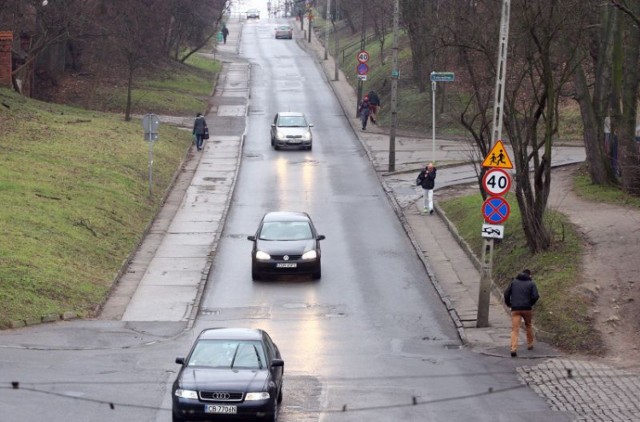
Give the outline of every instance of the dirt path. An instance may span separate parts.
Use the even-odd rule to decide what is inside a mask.
[[[592,202],[582,199],[572,192],[572,179],[577,166],[570,166],[553,170],[551,194],[549,200],[549,207],[565,214],[579,229],[588,243],[583,259],[584,267],[584,289],[596,297],[596,305],[593,311],[595,327],[601,334],[607,350],[606,359],[621,365],[635,365],[640,357],[640,247],[640,209]]]

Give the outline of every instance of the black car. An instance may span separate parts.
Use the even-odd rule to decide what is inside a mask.
[[[187,357],[177,357],[175,362],[182,365],[172,388],[172,421],[235,420],[266,421],[273,422],[277,420],[279,405],[283,398],[282,394],[284,364],[277,346],[266,332],[259,329],[237,328],[209,328],[200,333]]]
[[[255,235],[247,237],[253,242],[251,271],[253,281],[268,275],[291,274],[311,274],[313,279],[321,279],[321,255],[320,240],[326,239],[324,235],[318,234],[308,214],[303,212],[268,212],[262,219]]]

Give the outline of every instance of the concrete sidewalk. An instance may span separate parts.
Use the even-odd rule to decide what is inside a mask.
[[[223,228],[234,188],[242,152],[249,95],[250,65],[237,57],[242,29],[242,22],[233,20],[227,23],[230,32],[226,44],[218,45],[215,52],[203,54],[222,61],[223,67],[205,115],[211,134],[200,153],[192,147],[166,201],[140,246],[130,260],[127,270],[103,307],[100,318],[128,321],[181,321],[190,326],[197,316],[198,306]],[[193,119],[171,118],[160,116],[160,120],[183,126],[191,132]]]

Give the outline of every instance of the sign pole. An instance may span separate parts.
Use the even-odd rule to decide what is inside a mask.
[[[431,161],[435,163],[435,140],[436,122],[436,98],[435,100],[437,82],[453,82],[455,79],[455,74],[452,72],[438,72],[432,71],[430,75],[430,79],[432,83],[432,152]]]
[[[143,117],[142,121],[142,125],[144,129],[144,139],[149,142],[149,160],[148,164],[149,180],[149,197],[151,200],[152,196],[153,172],[152,173],[153,159],[153,147],[155,142],[158,138],[158,134],[159,120],[155,114],[148,113]]]
[[[152,198],[152,187],[153,179],[152,175],[153,175],[152,169],[153,163],[153,148],[154,142],[149,142],[149,166],[148,164],[149,170],[149,198]]]
[[[432,137],[432,152],[431,161],[435,163],[435,135],[436,131],[435,127],[436,123],[436,98],[435,100],[436,94],[436,89],[437,83],[434,81],[432,81]]]
[[[482,273],[480,283],[477,318],[477,328],[489,327],[490,286],[491,287],[494,238],[484,239],[481,259]]]
[[[506,77],[506,67],[507,51],[509,30],[510,0],[503,0],[502,4],[498,62],[496,80],[492,135],[492,145],[501,139],[503,120],[503,113]],[[492,281],[492,262],[494,241],[492,237],[490,240],[485,239],[483,249],[482,273],[480,281],[477,318],[477,327],[489,327],[490,288]],[[484,161],[491,160],[491,164],[501,165],[500,157],[494,156],[492,157],[490,152]],[[506,151],[501,152],[506,156]],[[489,253],[485,253],[488,249]]]

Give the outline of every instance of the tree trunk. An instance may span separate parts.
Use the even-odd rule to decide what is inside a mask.
[[[135,65],[130,63],[128,70],[127,87],[127,97],[125,111],[125,121],[131,121],[132,87],[133,83],[134,69]]]
[[[624,61],[624,76],[622,94],[622,103],[623,111],[619,135],[619,162],[621,174],[621,182],[623,190],[633,195],[640,196],[640,163],[638,149],[638,144],[635,139],[637,120],[638,98],[638,90],[640,82],[640,72],[638,68],[640,52],[640,29],[628,16],[624,19],[628,24],[628,31],[624,44],[625,48]],[[637,15],[640,11],[640,5],[636,2],[633,6],[629,6]]]

